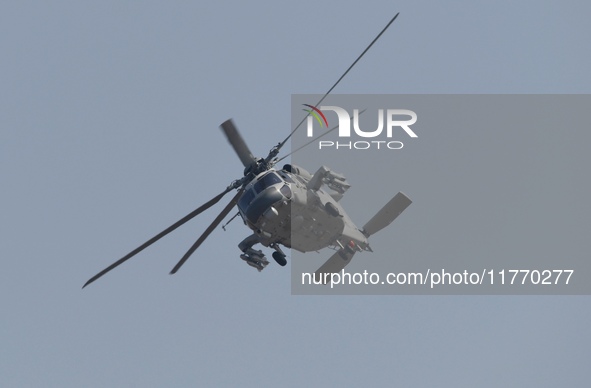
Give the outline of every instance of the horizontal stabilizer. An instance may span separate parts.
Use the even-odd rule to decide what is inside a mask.
[[[397,218],[412,202],[406,195],[401,192],[399,192],[369,221],[364,226],[362,232],[368,237],[374,234],[387,226]]]
[[[344,269],[345,266],[349,264],[355,252],[348,251],[345,247],[345,249],[341,249],[333,254],[314,274],[315,279],[330,279],[330,276],[324,277],[325,273],[329,274],[333,273],[337,273]]]

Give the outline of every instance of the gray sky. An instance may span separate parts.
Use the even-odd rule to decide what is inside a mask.
[[[466,1],[443,2],[385,1],[322,3],[303,1],[285,5],[256,2],[201,5],[184,2],[96,2],[6,2],[1,5],[0,172],[2,187],[0,301],[2,320],[0,327],[0,386],[187,386],[208,385],[355,386],[362,385],[544,386],[557,385],[584,386],[590,351],[588,297],[312,297],[290,296],[290,269],[271,265],[260,274],[240,261],[236,245],[249,231],[236,221],[227,231],[217,230],[175,277],[167,273],[222,208],[221,204],[81,292],[80,287],[89,277],[210,198],[243,173],[241,165],[217,127],[222,121],[233,116],[254,154],[262,155],[289,132],[291,93],[324,93],[396,11],[401,13],[397,21],[335,91],[342,93],[587,93],[591,91],[588,14],[591,8],[586,2],[506,2],[487,5]]]

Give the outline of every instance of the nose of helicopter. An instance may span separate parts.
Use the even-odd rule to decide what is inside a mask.
[[[254,224],[262,216],[264,212],[277,202],[283,199],[283,195],[279,192],[275,186],[271,186],[266,189],[257,196],[248,206],[245,213],[248,220]]]

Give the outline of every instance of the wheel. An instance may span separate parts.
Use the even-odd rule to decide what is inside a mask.
[[[275,251],[272,255],[275,261],[281,266],[285,266],[287,263],[287,261],[285,255],[284,255],[279,252]]]

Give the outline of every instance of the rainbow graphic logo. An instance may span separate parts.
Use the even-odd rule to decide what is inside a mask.
[[[321,127],[327,126],[328,128],[328,123],[326,118],[322,111],[315,107],[311,105],[307,104],[301,104],[311,109],[304,109],[306,108],[302,109],[307,112],[317,120]]]

